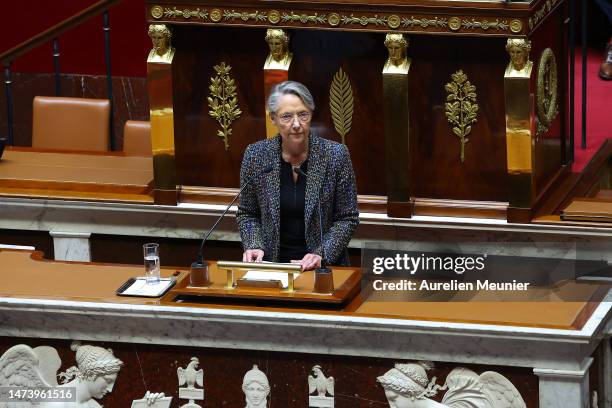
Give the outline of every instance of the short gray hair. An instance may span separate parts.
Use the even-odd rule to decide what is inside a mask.
[[[267,100],[267,106],[269,114],[275,114],[278,110],[280,96],[289,94],[299,97],[306,107],[312,111],[315,111],[315,104],[312,95],[304,84],[294,81],[285,81],[278,84],[273,87]]]

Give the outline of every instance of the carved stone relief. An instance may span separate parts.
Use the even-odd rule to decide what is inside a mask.
[[[270,386],[267,377],[264,372],[260,371],[257,365],[253,365],[253,368],[246,373],[243,379],[242,388],[245,395],[246,403],[246,408],[267,408],[267,398],[270,392]]]
[[[35,348],[22,344],[11,347],[0,357],[0,385],[7,394],[0,397],[4,401],[14,400],[16,405],[25,407],[34,406],[45,408],[97,408],[102,406],[96,402],[112,391],[123,362],[114,356],[112,350],[90,345],[84,345],[76,341],[71,344],[71,348],[75,353],[76,364],[64,372],[57,374],[62,362],[55,348],[47,346],[40,346]],[[132,402],[132,407],[144,407],[169,408],[172,397],[165,397],[163,393],[152,393],[147,391],[143,399]],[[38,396],[17,394],[17,390],[33,390]],[[62,384],[58,384],[58,377],[63,379]]]
[[[204,390],[196,388],[196,384],[201,387],[203,387],[203,369],[198,369],[199,365],[199,359],[196,357],[192,357],[190,362],[186,368],[179,367],[177,371],[179,386],[186,385],[188,386],[179,389],[179,398],[189,400],[189,402],[180,408],[201,408],[201,406],[195,403],[195,400],[204,400]]]
[[[513,384],[504,376],[496,372],[488,371],[478,375],[473,371],[462,367],[457,367],[449,373],[443,386],[437,385],[435,376],[430,381],[426,372],[433,368],[432,362],[411,362],[397,365],[376,380],[383,386],[388,401],[391,408],[457,408],[462,407],[485,408],[526,408],[525,402]],[[431,400],[441,390],[447,390],[442,399],[441,403]]]
[[[308,375],[309,399],[309,407],[324,408],[334,408],[334,392],[335,380],[331,376],[326,378],[320,365],[315,365],[312,369],[312,375]]]

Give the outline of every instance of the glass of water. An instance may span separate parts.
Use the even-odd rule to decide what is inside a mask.
[[[144,258],[145,272],[146,284],[157,284],[160,280],[160,269],[159,248],[159,244],[155,243],[147,243],[143,245]]]

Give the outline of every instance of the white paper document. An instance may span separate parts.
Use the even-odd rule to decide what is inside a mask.
[[[248,271],[242,278],[243,279],[254,281],[272,281],[276,280],[281,282],[282,288],[288,288],[288,273],[284,272],[272,272],[252,271]],[[294,279],[300,274],[294,274]]]
[[[150,297],[161,296],[164,292],[172,283],[174,279],[166,278],[161,278],[158,283],[154,284],[147,284],[144,277],[135,278],[135,282],[129,287],[122,292],[123,295],[142,296],[146,296]]]

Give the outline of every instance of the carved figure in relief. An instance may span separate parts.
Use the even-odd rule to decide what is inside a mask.
[[[267,400],[270,390],[269,383],[266,374],[259,370],[257,365],[253,365],[253,368],[246,373],[243,379],[242,389],[245,394],[246,400],[246,408],[263,408],[267,407]]]
[[[195,400],[204,400],[204,390],[202,389],[195,388],[196,384],[202,387],[204,383],[203,378],[203,369],[198,369],[199,365],[199,359],[196,357],[191,357],[191,360],[185,369],[181,367],[177,368],[177,373],[180,386],[187,384],[187,387],[179,388],[179,398],[187,399],[190,401],[180,408],[200,408],[200,405],[196,404]]]
[[[532,66],[532,63],[529,59],[529,53],[531,49],[531,41],[526,39],[518,38],[508,38],[506,46],[506,50],[510,57],[510,63],[508,69],[518,72],[525,70],[530,70]]]
[[[76,366],[73,366],[65,372],[59,374],[59,377],[64,379],[63,382],[66,387],[76,387],[77,407],[88,407],[97,408],[101,406],[93,399],[100,399],[112,391],[114,385],[123,362],[115,357],[111,349],[105,349],[97,346],[83,345],[79,342],[72,342],[71,349],[76,352]]]
[[[405,364],[396,364],[394,368],[376,379],[383,386],[390,408],[462,408],[466,407],[475,408],[526,408],[525,403],[519,393],[511,382],[499,373],[488,371],[478,375],[471,370],[460,367],[453,369],[448,375],[444,386],[436,385],[436,376],[429,380],[426,372],[433,368],[432,362],[414,362]],[[429,398],[435,396],[439,390],[448,390],[443,397],[441,404]]]
[[[388,51],[389,56],[383,68],[383,73],[392,73],[407,74],[409,65],[409,62],[406,53],[409,41],[403,34],[392,33],[388,33],[385,38],[384,44]]]
[[[148,55],[147,62],[152,62],[171,63],[175,52],[175,50],[171,45],[171,41],[172,33],[168,27],[164,24],[151,24],[148,30],[148,34],[152,41],[153,47]]]
[[[196,383],[201,387],[203,386],[203,370],[201,369],[198,370],[199,363],[199,359],[196,357],[192,357],[191,361],[185,369],[181,367],[177,368],[177,373],[179,380],[179,386],[187,384],[187,387],[193,389]]]
[[[111,392],[119,371],[123,363],[112,354],[112,350],[94,346],[83,345],[75,341],[71,347],[76,353],[77,365],[58,375],[66,380],[60,387],[75,388],[76,392],[76,402],[40,404],[37,406],[43,406],[69,408],[97,408],[101,406],[94,400],[103,398],[105,394]],[[35,387],[58,387],[57,376],[57,371],[61,365],[61,361],[55,348],[43,346],[33,349],[26,345],[21,344],[10,348],[0,358],[0,386]]]
[[[331,377],[326,378],[323,373],[321,368],[319,365],[315,365],[312,369],[313,375],[308,375],[309,394],[313,394],[316,390],[318,396],[325,396],[326,393],[332,396],[334,395],[334,378],[330,376]]]
[[[270,52],[265,62],[264,69],[271,69],[288,70],[292,59],[292,53],[289,52],[289,37],[285,31],[281,29],[268,29],[266,33],[265,39],[269,46]]]

